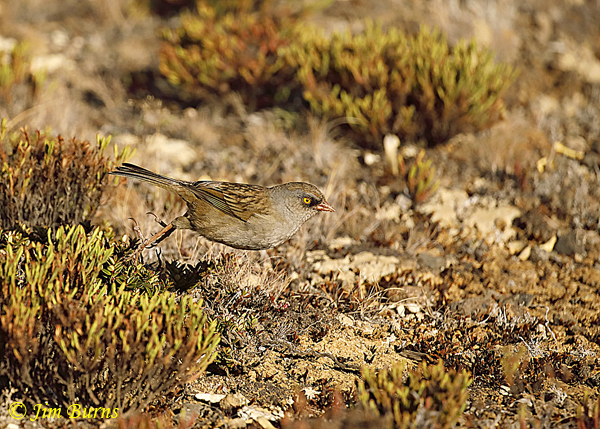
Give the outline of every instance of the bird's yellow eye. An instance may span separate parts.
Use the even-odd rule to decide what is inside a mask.
[[[303,201],[306,205],[310,205],[312,201],[311,198],[307,197],[305,197],[304,196]]]

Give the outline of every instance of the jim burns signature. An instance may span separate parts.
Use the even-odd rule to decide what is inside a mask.
[[[101,419],[118,418],[118,408],[90,407],[83,407],[79,404],[70,405],[65,411],[66,415],[62,415],[63,408],[53,408],[45,406],[41,404],[37,404],[32,407],[36,415],[29,418],[30,421],[36,421],[39,419],[54,419],[62,417],[66,417],[72,419]],[[13,402],[9,408],[9,412],[12,417],[19,420],[24,418],[28,411],[24,403],[20,402]]]

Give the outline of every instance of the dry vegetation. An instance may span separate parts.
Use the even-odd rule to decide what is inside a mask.
[[[43,2],[0,0],[0,117],[5,118],[0,135],[0,427],[116,427],[123,428],[210,427],[289,428],[520,427],[600,428],[600,31],[599,2],[552,1],[454,2],[329,1],[325,2],[251,1],[124,0]],[[146,184],[105,175],[124,159],[176,178],[224,180],[270,185],[290,181],[308,181],[321,188],[336,214],[316,217],[279,248],[258,252],[236,251],[181,230],[136,261],[128,258],[141,238],[160,229],[150,211],[166,222],[186,211],[183,200]],[[18,401],[30,409],[40,402],[65,414],[74,402],[99,412],[119,408],[119,419],[100,418],[15,420],[9,410]]]

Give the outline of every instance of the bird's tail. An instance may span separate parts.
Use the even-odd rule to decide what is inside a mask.
[[[183,186],[185,186],[185,182],[160,175],[151,171],[130,163],[125,163],[121,166],[117,167],[117,169],[108,174],[139,179],[171,191],[175,191],[175,192]]]

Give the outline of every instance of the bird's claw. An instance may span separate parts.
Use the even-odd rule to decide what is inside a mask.
[[[134,259],[138,255],[145,249],[154,247],[163,240],[169,236],[175,231],[175,227],[171,224],[167,224],[159,220],[158,221],[158,216],[154,215],[159,223],[163,225],[163,229],[159,232],[148,239],[143,239],[143,236],[137,223],[134,219],[135,224],[134,229],[142,238],[142,242],[139,246],[130,257],[130,259]]]
[[[163,221],[155,214],[152,212],[148,212],[145,214],[154,216],[155,221],[161,225],[164,228],[168,225]]]
[[[150,248],[154,247],[158,243],[153,240],[154,236],[149,239],[146,239],[141,229],[137,220],[132,217],[128,218],[134,222],[133,230],[138,236],[141,240],[140,244],[134,252],[132,253],[128,259],[134,259],[146,248]],[[146,213],[151,214],[155,217],[155,220],[164,227],[167,225],[159,218],[153,213]]]
[[[143,233],[140,228],[138,223],[137,220],[132,217],[128,218],[133,221],[134,225],[133,227],[133,231],[141,238],[142,242],[145,241],[145,238]]]

